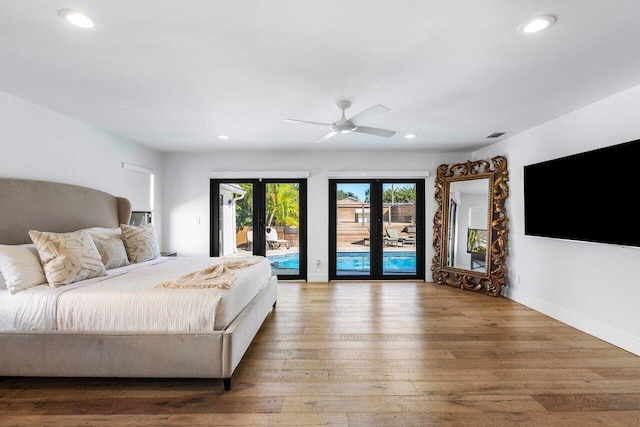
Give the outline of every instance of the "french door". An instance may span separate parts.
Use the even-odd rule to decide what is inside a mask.
[[[330,280],[345,279],[425,279],[424,226],[425,207],[424,200],[424,180],[408,179],[338,180],[330,180]]]
[[[306,245],[306,179],[240,179],[228,180],[212,179],[210,183],[211,221],[210,256],[224,256],[248,254],[266,256],[271,263],[272,271],[280,279],[306,279],[307,266]]]

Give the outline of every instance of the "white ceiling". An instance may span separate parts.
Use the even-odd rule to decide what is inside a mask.
[[[231,0],[111,0],[107,1],[57,0],[0,0],[0,90],[105,130],[163,151],[354,149],[381,150],[471,151],[497,141],[484,138],[494,132],[509,131],[505,138],[640,83],[640,0]],[[363,125],[397,130],[391,139],[353,133],[339,135],[323,143],[312,143],[330,129],[282,122],[288,118],[331,123],[340,117],[334,103],[342,98],[352,101],[347,117],[380,103],[392,111],[369,118]],[[58,16],[59,9],[81,9],[98,20],[100,28],[92,32],[74,28]],[[542,14],[557,14],[558,23],[545,32],[527,35],[516,30],[524,20]],[[227,142],[217,139],[218,133],[232,136]],[[404,139],[405,133],[417,133],[415,140]]]

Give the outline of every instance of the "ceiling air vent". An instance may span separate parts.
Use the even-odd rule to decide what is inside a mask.
[[[502,136],[508,132],[495,132],[485,137],[486,138],[497,138]]]

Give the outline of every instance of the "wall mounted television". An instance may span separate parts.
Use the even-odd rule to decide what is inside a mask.
[[[525,235],[628,246],[640,247],[640,211],[636,208],[640,194],[640,140],[628,142],[586,152],[543,162],[524,166],[524,205]]]

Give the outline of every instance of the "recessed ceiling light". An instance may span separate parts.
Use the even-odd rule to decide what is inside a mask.
[[[59,14],[60,16],[70,23],[78,27],[85,29],[93,29],[97,27],[96,20],[90,16],[78,11],[66,9],[60,11]]]
[[[407,139],[413,139],[417,137],[417,135],[412,133],[408,133],[410,134],[406,134],[405,137]]]
[[[519,30],[526,33],[532,33],[541,31],[547,28],[556,23],[557,17],[553,15],[543,15],[532,19],[520,25]]]
[[[218,137],[218,138],[222,140],[227,140],[231,138],[227,135],[221,134],[216,136]]]

